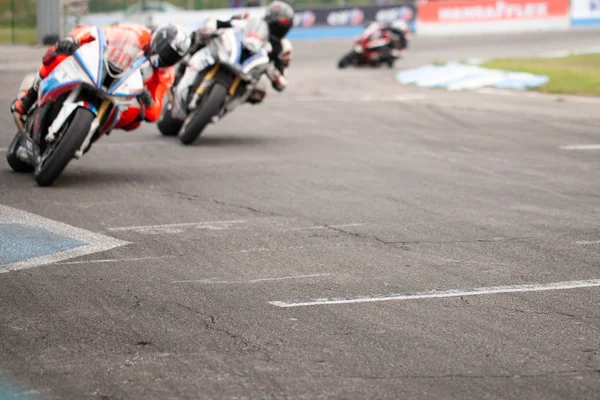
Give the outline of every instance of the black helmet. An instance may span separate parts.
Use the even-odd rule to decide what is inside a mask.
[[[294,12],[293,8],[288,4],[282,1],[276,0],[267,7],[264,19],[267,24],[268,24],[270,35],[278,39],[282,39],[293,26]]]
[[[172,24],[160,26],[153,31],[149,51],[149,59],[153,67],[157,68],[161,68],[173,66],[183,58],[189,50],[191,43],[190,37],[180,28]]]

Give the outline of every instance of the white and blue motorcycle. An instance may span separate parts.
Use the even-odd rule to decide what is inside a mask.
[[[143,55],[126,67],[114,59],[101,29],[95,28],[92,33],[94,40],[82,46],[57,66],[49,76],[40,83],[37,103],[29,112],[24,122],[16,113],[15,122],[19,129],[7,151],[7,161],[13,170],[19,172],[34,172],[36,182],[41,186],[51,186],[73,158],[79,159],[101,136],[109,133],[119,121],[121,112],[130,106],[138,106],[138,99],[144,88],[142,69],[148,67],[149,63]],[[32,76],[27,76],[21,86],[21,90],[31,86]]]
[[[268,51],[268,28],[262,20],[244,21],[243,26],[219,29],[208,45],[197,52],[189,59],[185,73],[169,93],[157,125],[162,134],[166,136],[176,136],[183,129],[180,139],[183,144],[191,144],[197,139],[208,124],[216,122],[239,105],[244,103],[261,77],[267,70],[270,63]]]

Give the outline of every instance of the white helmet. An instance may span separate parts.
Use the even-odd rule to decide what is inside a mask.
[[[399,31],[401,31],[405,33],[405,34],[409,32],[409,29],[407,24],[404,20],[400,19],[398,19],[391,23],[390,27]]]

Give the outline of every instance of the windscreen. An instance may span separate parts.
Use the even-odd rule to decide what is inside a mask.
[[[117,66],[123,71],[127,70],[133,62],[143,55],[142,45],[140,41],[139,36],[134,30],[123,28],[116,26],[118,27],[112,27],[104,32],[107,40],[106,59],[110,61]]]
[[[268,43],[269,39],[268,27],[266,23],[261,18],[253,17],[248,18],[244,28],[244,37],[252,36],[260,38],[263,42]]]

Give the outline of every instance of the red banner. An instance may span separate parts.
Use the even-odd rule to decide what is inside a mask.
[[[536,20],[557,17],[564,17],[569,15],[569,0],[476,0],[474,1],[440,1],[424,3],[418,6],[418,21],[425,23],[454,23],[523,20]]]

